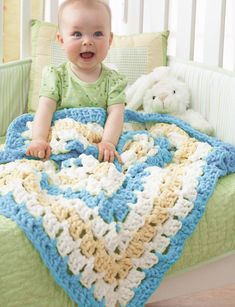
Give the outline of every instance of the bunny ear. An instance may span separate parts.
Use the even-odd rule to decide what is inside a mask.
[[[171,68],[166,66],[158,66],[160,67],[156,67],[152,72],[154,78],[156,82],[160,81],[163,78],[170,75],[168,74],[171,74]]]
[[[170,68],[169,67],[168,75],[169,73],[169,77],[173,77],[179,80],[180,81],[185,83],[184,77],[181,75],[179,75],[179,71],[174,70]]]
[[[144,96],[147,90],[153,86],[156,82],[155,76],[154,76],[153,72],[146,75],[144,75],[139,78],[129,87],[126,90],[127,108],[133,109],[136,110],[142,105]]]
[[[125,92],[126,94],[127,105],[126,107],[130,109],[136,110],[141,106],[142,100],[142,94],[140,91],[140,90],[144,83],[145,84],[146,79],[146,75],[143,75],[137,79],[133,84],[126,88]]]

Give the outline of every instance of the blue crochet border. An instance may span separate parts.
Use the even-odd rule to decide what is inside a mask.
[[[168,115],[150,114],[143,114],[130,111],[126,111],[125,116],[125,121],[130,121],[143,122],[150,121],[170,123],[175,124],[200,141],[207,142],[215,148],[207,158],[207,163],[204,169],[204,175],[200,178],[197,190],[198,194],[194,204],[194,208],[188,216],[182,220],[182,228],[171,240],[170,246],[166,254],[156,254],[159,258],[159,262],[150,269],[144,270],[146,277],[137,289],[135,289],[135,296],[127,306],[143,306],[159,285],[167,270],[177,261],[181,254],[186,240],[193,232],[197,224],[205,211],[206,204],[212,193],[219,177],[223,176],[229,173],[235,172],[235,148],[230,145],[196,131],[182,121]],[[67,273],[67,257],[62,259],[57,252],[55,240],[51,240],[44,232],[41,218],[33,218],[27,211],[24,204],[16,205],[10,193],[4,197],[0,197],[0,213],[16,222],[21,228],[39,252],[43,261],[57,282],[79,306],[105,306],[105,301],[99,302],[94,299],[93,294],[94,288],[87,289],[79,283],[79,276],[72,276]],[[11,158],[11,154],[16,158],[24,157],[24,140],[20,135],[25,129],[24,125],[28,120],[32,120],[32,115],[23,115],[15,120],[8,129],[7,137],[6,150],[1,153],[1,158],[0,162],[5,163]],[[54,120],[59,118],[70,117],[83,122],[95,121],[104,125],[106,113],[100,109],[69,109],[56,112]],[[120,151],[125,141],[125,137],[131,137],[127,134],[121,138],[118,148]],[[56,161],[61,161],[69,158],[70,154],[65,154]],[[56,264],[53,257],[57,257]],[[17,151],[14,146],[18,146]]]

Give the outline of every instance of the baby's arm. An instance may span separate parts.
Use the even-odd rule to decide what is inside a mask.
[[[34,118],[33,127],[32,140],[27,149],[26,154],[35,157],[42,159],[48,159],[51,153],[51,149],[48,141],[48,137],[52,118],[54,113],[56,109],[56,102],[50,98],[41,96],[39,100],[38,108]]]
[[[99,152],[99,160],[102,161],[114,162],[115,155],[121,164],[122,163],[121,159],[117,151],[116,150],[116,146],[123,128],[124,114],[124,104],[115,104],[108,107],[108,116],[106,121],[102,138],[102,141],[98,144]]]

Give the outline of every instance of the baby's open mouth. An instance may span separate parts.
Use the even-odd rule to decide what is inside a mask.
[[[93,57],[94,55],[94,53],[92,52],[83,52],[81,53],[80,54],[81,58],[85,59],[89,59]]]

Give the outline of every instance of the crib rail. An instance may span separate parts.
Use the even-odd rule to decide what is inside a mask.
[[[111,6],[113,17],[113,32],[120,35],[125,34],[160,31],[170,29],[170,34],[168,46],[168,55],[186,60],[190,60],[235,71],[235,0],[117,0],[107,0]],[[20,55],[21,59],[29,56],[30,52],[29,26],[30,22],[30,4],[32,0],[20,0],[21,4],[21,20],[20,24],[21,34]],[[53,22],[57,22],[57,11],[58,5],[64,0],[42,0],[44,9],[44,20]],[[3,56],[3,8],[4,0],[0,0],[0,62]]]
[[[110,0],[109,2],[114,12],[113,16],[114,20],[113,26],[114,32],[118,34],[137,33],[141,31],[145,32],[160,31],[167,29],[171,30],[170,31],[168,54],[182,59],[195,61],[235,71],[235,1],[231,0],[124,0],[120,1]],[[120,18],[125,13],[126,18]],[[128,12],[123,11],[125,8]]]
[[[0,104],[1,108],[0,117],[0,137],[5,135],[7,129],[9,125],[12,120],[26,111],[28,93],[29,85],[29,77],[31,64],[31,60],[27,58],[27,60],[11,62],[0,66]]]

